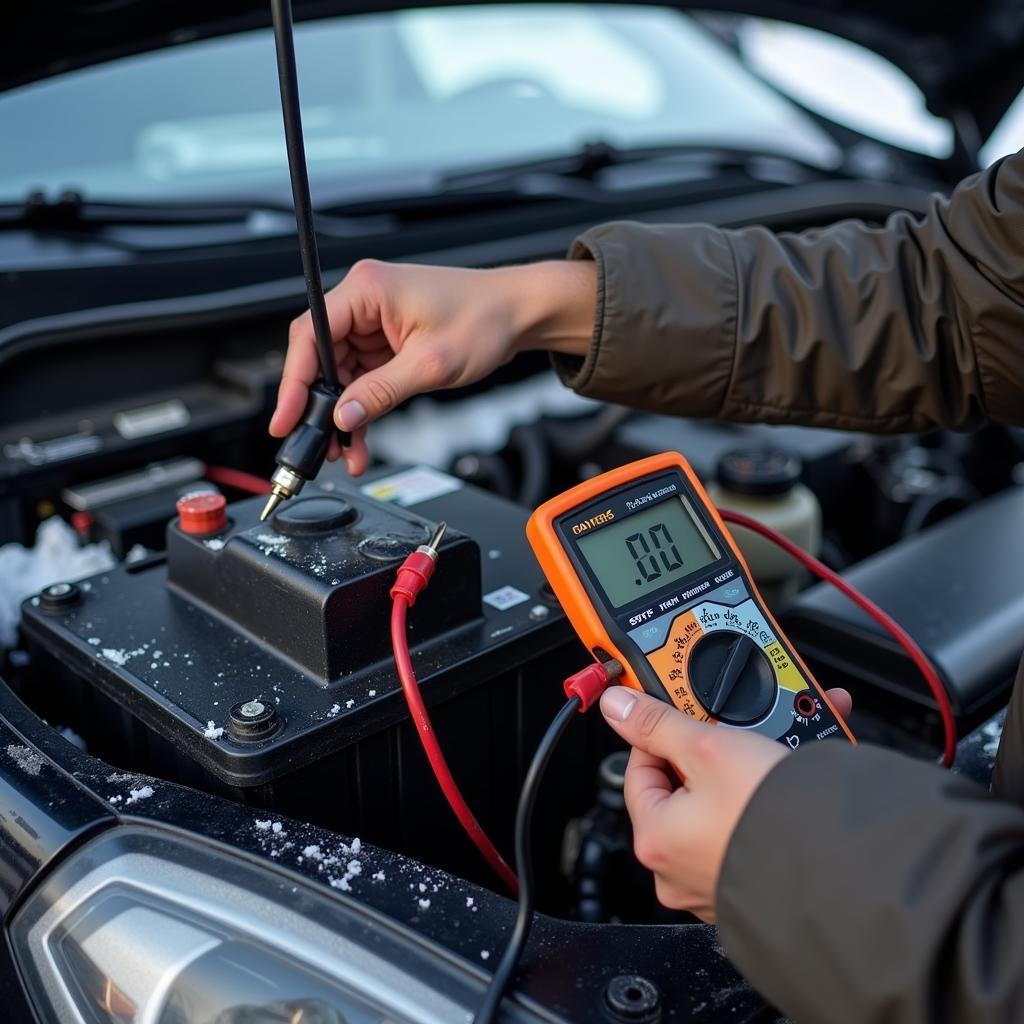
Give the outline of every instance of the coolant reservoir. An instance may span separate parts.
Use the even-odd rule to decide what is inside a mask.
[[[821,542],[821,510],[816,496],[800,482],[801,465],[796,457],[778,448],[763,447],[731,451],[721,458],[716,469],[716,479],[706,489],[715,506],[744,514],[760,521],[811,553],[818,555]],[[729,528],[740,547],[750,570],[768,604],[776,606],[790,599],[797,591],[803,570],[795,560],[766,539],[740,527],[729,524]]]

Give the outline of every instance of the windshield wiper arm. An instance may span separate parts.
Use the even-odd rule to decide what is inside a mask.
[[[52,200],[40,191],[34,191],[21,203],[0,204],[0,228],[21,228],[56,231],[90,231],[121,227],[181,227],[244,223],[260,215],[283,217],[282,231],[294,231],[294,211],[289,204],[258,200],[231,203],[214,201],[158,202],[151,203],[93,200],[76,191],[65,191]],[[369,225],[366,217],[354,218],[316,213],[317,232],[331,237],[352,238],[364,236],[372,226],[383,228],[390,225]]]
[[[748,149],[713,144],[671,143],[632,147],[621,147],[599,140],[588,143],[571,152],[518,163],[463,170],[442,177],[441,186],[445,192],[467,191],[508,187],[517,180],[527,181],[539,178],[565,178],[591,183],[601,171],[620,166],[678,158],[690,158],[694,161],[712,165],[716,171],[732,169],[749,172],[758,161],[774,161],[800,170],[817,178],[838,176],[838,172],[782,151]]]

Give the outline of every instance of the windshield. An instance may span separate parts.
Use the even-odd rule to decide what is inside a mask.
[[[433,177],[469,166],[499,165],[574,151],[587,142],[602,141],[624,148],[672,143],[710,144],[773,151],[825,166],[837,162],[836,146],[806,115],[744,69],[735,56],[685,15],[658,7],[527,4],[408,11],[307,22],[296,27],[296,43],[311,180],[317,197],[397,190],[403,177]],[[187,44],[74,72],[0,95],[0,136],[5,142],[0,171],[0,201],[22,200],[32,190],[77,190],[92,198],[145,201],[162,199],[289,196],[272,33],[266,30]]]

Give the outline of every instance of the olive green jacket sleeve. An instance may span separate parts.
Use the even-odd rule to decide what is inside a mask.
[[[557,370],[568,385],[591,397],[671,414],[748,421],[797,423],[869,431],[918,431],[936,426],[969,427],[987,416],[1009,423],[1024,423],[1024,151],[965,181],[949,199],[934,197],[925,216],[896,213],[882,229],[851,221],[797,234],[777,234],[758,227],[725,231],[708,225],[654,226],[619,222],[596,227],[576,241],[571,256],[596,260],[599,273],[599,313],[587,358],[554,357]]]
[[[708,226],[604,225],[578,239],[572,254],[598,265],[599,309],[592,345],[585,359],[555,358],[564,382],[591,397],[673,414],[884,431],[971,426],[985,418],[1024,423],[1024,154],[1019,154],[964,182],[948,200],[936,197],[923,218],[897,213],[882,230],[851,221],[799,234],[775,234],[757,227],[732,232]],[[801,750],[783,761],[756,792],[729,845],[718,889],[722,943],[738,967],[762,993],[798,1024],[999,1024],[1024,1021],[1024,810],[948,773],[887,752],[836,741]],[[997,793],[1024,803],[1024,695],[1018,682],[995,778]]]
[[[941,769],[882,750],[826,741],[786,757],[756,792],[730,843],[719,884],[719,925],[723,946],[735,964],[763,995],[798,1024],[1017,1024],[1024,1019],[1024,809],[998,801],[977,785]]]

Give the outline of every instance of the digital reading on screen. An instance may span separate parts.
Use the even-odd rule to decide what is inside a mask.
[[[577,539],[578,551],[592,571],[613,606],[619,608],[717,561],[719,553],[699,525],[685,498],[671,498]]]

